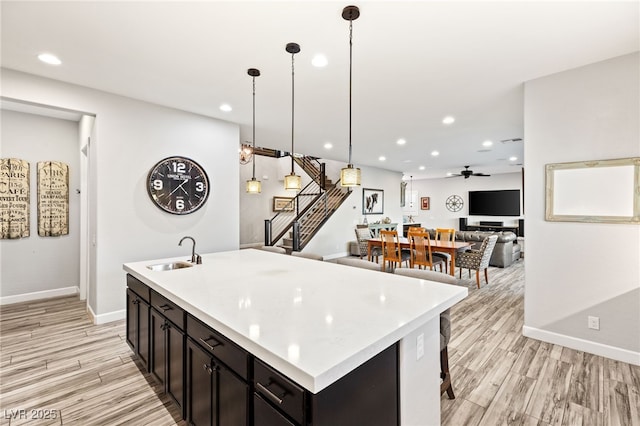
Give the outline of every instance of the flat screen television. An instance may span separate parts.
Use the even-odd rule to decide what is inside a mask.
[[[520,190],[494,190],[490,191],[469,191],[469,215],[488,216],[520,216]]]

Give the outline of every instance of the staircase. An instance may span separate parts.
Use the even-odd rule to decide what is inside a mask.
[[[306,186],[299,193],[291,202],[291,211],[280,212],[270,219],[265,220],[265,245],[274,245],[282,239],[280,246],[284,248],[289,252],[302,250],[330,217],[352,192],[326,178],[324,171],[324,163],[320,163],[315,157],[293,157],[296,162],[313,180]]]

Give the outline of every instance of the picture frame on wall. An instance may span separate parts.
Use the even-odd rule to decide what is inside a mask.
[[[273,212],[289,211],[293,211],[295,207],[294,197],[285,197],[273,196]]]
[[[366,215],[367,214],[384,214],[384,191],[380,189],[375,189],[363,188],[362,195],[362,213]]]
[[[430,197],[422,197],[420,198],[421,204],[420,202],[421,207],[421,210],[429,210],[430,208]]]

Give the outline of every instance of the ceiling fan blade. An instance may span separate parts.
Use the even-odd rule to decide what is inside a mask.
[[[492,175],[481,173],[474,173],[472,175],[474,176],[478,176],[487,177]]]

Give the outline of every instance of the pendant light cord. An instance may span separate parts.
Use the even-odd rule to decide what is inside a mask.
[[[291,152],[291,175],[294,175],[294,57],[295,53],[292,53],[291,58],[292,56],[292,107],[291,118],[292,116],[291,125],[291,147],[292,145]]]
[[[253,149],[252,164],[253,168],[252,175],[252,180],[255,180],[255,155],[256,157],[255,148],[255,77],[256,76],[252,77],[253,83],[253,127],[252,131]]]
[[[353,20],[349,20],[349,153],[348,164],[351,165],[352,163],[352,24]]]

